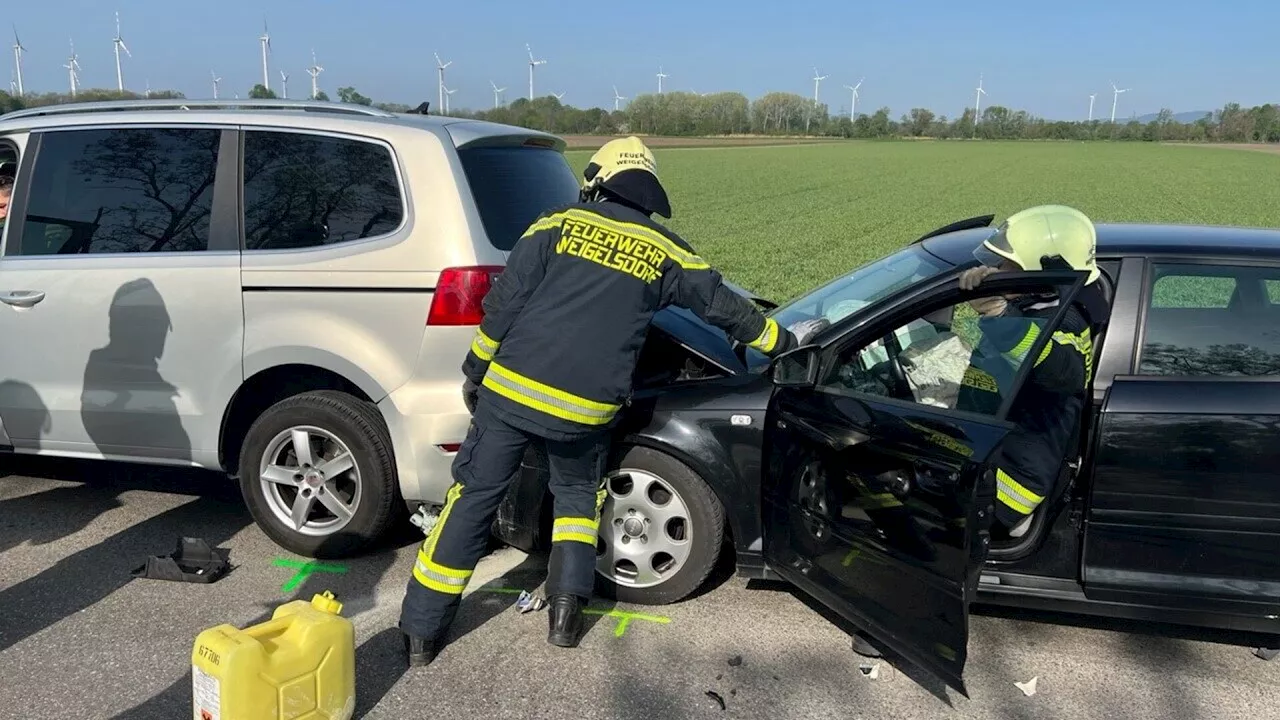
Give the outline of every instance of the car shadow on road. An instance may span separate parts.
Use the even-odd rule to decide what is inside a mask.
[[[1208,708],[1196,689],[1185,682],[1187,673],[1204,662],[1193,642],[1238,647],[1242,653],[1265,638],[1249,633],[1184,626],[1157,622],[1109,618],[1074,613],[981,605],[973,607],[973,615],[1005,621],[997,625],[984,625],[985,643],[992,647],[1050,647],[1062,641],[1061,628],[1079,628],[1120,634],[1116,644],[1100,641],[1098,662],[1109,662],[1119,667],[1149,670],[1149,675],[1125,673],[1122,682],[1134,682],[1133,693],[1146,699],[1139,716],[1165,718],[1169,720],[1203,720],[1221,715],[1221,708]],[[1003,652],[984,654],[983,665],[1001,678],[1000,684],[1006,687],[1038,677],[1041,691],[1052,692],[1054,677],[1045,677],[1034,668],[1020,667]],[[1097,694],[1078,698],[1082,716],[1106,716],[1114,713],[1115,690],[1099,686]],[[1005,704],[988,716],[996,720],[1037,720],[1044,715],[1044,708],[1029,702]]]
[[[785,592],[790,594],[809,608],[850,636],[850,653],[854,654],[852,647],[852,636],[859,631],[855,626],[817,600],[786,582],[769,580],[750,580],[747,586],[749,590]],[[922,668],[888,648],[876,646],[883,656],[878,659],[890,664],[900,672],[944,704],[951,708],[955,707],[949,694],[946,684]]]
[[[73,488],[61,488],[0,503],[0,517],[13,519],[18,512],[34,513],[55,529],[41,529],[43,539],[68,535],[86,527],[88,516],[119,504],[119,494],[136,488],[194,496],[191,501],[143,520],[64,558],[36,575],[0,591],[0,606],[9,610],[0,615],[0,652],[105,598],[132,580],[131,571],[145,563],[147,557],[172,553],[180,537],[199,537],[217,547],[253,523],[234,485],[222,477],[203,472],[152,467],[142,468],[104,463],[83,462],[78,469],[84,484]],[[0,544],[8,546],[33,533],[7,521],[0,532]],[[68,509],[54,505],[41,508],[36,504],[64,500]],[[74,477],[65,465],[57,471],[60,478]]]
[[[28,478],[77,483],[35,492],[0,501],[0,553],[26,542],[36,545],[48,544],[82,531],[101,515],[122,505],[119,495],[134,490],[195,496],[209,495],[238,502],[238,489],[224,474],[194,469],[20,455],[0,455],[0,482],[17,484]]]

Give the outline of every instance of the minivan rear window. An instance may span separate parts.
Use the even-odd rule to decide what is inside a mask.
[[[555,149],[527,147],[490,147],[466,148],[458,152],[487,235],[494,246],[508,252],[538,216],[548,209],[577,201],[580,186],[564,155]]]

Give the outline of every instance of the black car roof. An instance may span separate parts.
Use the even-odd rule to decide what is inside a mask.
[[[1100,257],[1116,257],[1128,255],[1207,255],[1225,257],[1256,258],[1260,257],[1280,259],[1280,229],[1195,225],[1120,223],[1100,223],[1096,225],[1098,240],[1097,252]],[[921,245],[931,253],[952,264],[961,265],[973,260],[972,251],[990,232],[990,228],[974,228],[944,234],[924,240]]]

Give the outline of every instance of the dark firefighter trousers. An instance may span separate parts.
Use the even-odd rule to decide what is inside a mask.
[[[590,599],[594,585],[597,530],[605,492],[603,482],[609,437],[607,432],[596,432],[581,439],[566,441],[543,439],[500,420],[483,394],[479,399],[468,435],[457,453],[452,468],[454,480],[438,520],[419,549],[402,606],[400,629],[406,633],[431,640],[442,640],[454,618],[463,593],[488,542],[494,517],[513,480],[517,477],[525,451],[531,442],[545,443],[550,466],[550,488],[554,498],[554,523],[546,589],[548,596],[563,593]]]

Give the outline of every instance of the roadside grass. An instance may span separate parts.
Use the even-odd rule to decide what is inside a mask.
[[[665,222],[729,279],[777,302],[784,302],[832,278],[902,246],[930,230],[962,218],[991,213],[999,220],[1022,208],[1041,203],[1064,203],[1081,209],[1098,222],[1165,222],[1280,227],[1280,157],[1262,153],[1226,153],[1214,148],[1174,147],[1150,144],[976,142],[969,143],[851,142],[808,146],[694,149],[655,149],[663,181],[671,196],[674,218]],[[568,152],[571,164],[580,173],[591,153]]]

